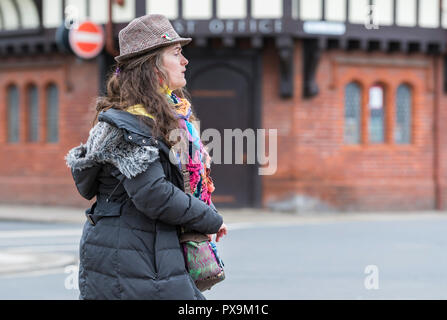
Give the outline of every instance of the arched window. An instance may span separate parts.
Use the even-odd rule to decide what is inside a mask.
[[[347,84],[345,88],[345,99],[344,106],[345,104],[344,127],[344,142],[348,144],[359,144],[361,135],[361,88],[356,82],[352,82]]]
[[[377,84],[369,88],[369,101],[368,105],[369,111],[369,143],[383,143],[385,135],[384,131],[385,105],[385,91],[383,85]]]
[[[47,134],[46,138],[47,142],[51,142],[53,143],[59,141],[59,94],[57,86],[54,84],[52,84],[47,87],[46,92],[46,114]]]
[[[396,95],[396,119],[394,135],[395,143],[400,144],[409,144],[411,140],[411,106],[412,94],[411,89],[407,84],[402,84],[397,88]]]
[[[8,142],[15,143],[19,142],[19,128],[20,130],[19,123],[19,91],[17,86],[13,85],[7,88],[7,112],[8,126],[7,124],[8,130]]]
[[[27,113],[26,117],[27,121],[27,141],[32,142],[37,142],[39,138],[39,132],[38,128],[39,124],[39,114],[38,95],[38,91],[37,86],[33,85],[28,87],[27,92]]]

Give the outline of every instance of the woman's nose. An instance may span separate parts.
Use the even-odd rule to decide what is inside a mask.
[[[186,66],[189,62],[184,56],[183,58],[182,65]]]

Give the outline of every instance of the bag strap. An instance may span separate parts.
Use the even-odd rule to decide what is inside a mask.
[[[184,192],[190,194],[191,194],[190,178],[190,174],[185,164],[181,161],[179,162],[181,162],[182,172],[184,184]]]
[[[123,182],[125,180],[126,176],[122,174],[119,170],[120,169],[115,168],[111,173],[112,176],[116,178],[119,182],[118,183],[114,188],[113,190],[109,195],[106,200],[107,203],[108,201],[109,203],[110,199],[118,188]],[[127,198],[129,198],[128,196],[127,194]]]
[[[182,170],[181,169],[182,173],[184,186],[184,192],[187,194],[191,194],[190,179],[190,174],[187,168],[186,167],[186,163],[185,165],[181,159],[180,159]],[[185,234],[186,231],[184,227],[183,226],[180,228],[181,234]]]
[[[195,232],[189,232],[183,231],[180,236],[179,239],[180,243],[184,243],[190,241],[192,241],[198,243],[206,241],[208,241],[208,239],[207,235],[201,233]]]
[[[122,183],[126,177],[123,175],[119,180],[119,182],[115,187],[106,200],[107,203],[108,201],[109,203],[110,199],[117,189]]]

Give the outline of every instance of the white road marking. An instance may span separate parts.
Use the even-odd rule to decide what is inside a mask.
[[[50,252],[34,252],[31,247],[27,252],[16,252],[12,250],[3,250],[0,254],[0,274],[8,274],[22,272],[28,272],[34,270],[39,270],[64,266],[75,262],[76,260],[75,256],[71,254],[65,254]]]
[[[16,264],[30,263],[34,261],[34,260],[33,256],[29,255],[19,255],[12,252],[11,253],[5,252],[0,252],[0,270],[3,265]]]
[[[28,252],[31,250],[34,252],[47,252],[68,251],[78,251],[79,249],[79,245],[77,244],[60,244],[55,245],[34,245],[15,247],[9,247],[5,248],[9,251],[20,252]]]
[[[20,238],[43,237],[58,237],[79,236],[83,235],[81,229],[51,229],[49,230],[24,230],[4,231],[0,231],[0,239]]]
[[[14,273],[2,275],[0,273],[0,279],[5,279],[30,277],[34,277],[47,275],[56,274],[64,274],[65,272],[65,267],[63,268],[57,267],[59,268],[52,268],[43,270],[39,270],[27,272],[18,273]]]

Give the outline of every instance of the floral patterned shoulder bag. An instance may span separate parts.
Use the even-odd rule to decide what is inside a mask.
[[[180,235],[180,242],[184,255],[186,267],[191,277],[200,291],[204,291],[209,289],[225,279],[224,265],[217,252],[216,244],[209,240],[207,235],[193,231],[187,231],[182,228],[182,231]],[[186,193],[191,193],[189,172],[184,164],[182,162],[182,172],[184,180],[184,188]]]

